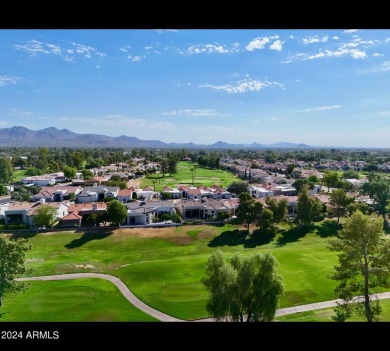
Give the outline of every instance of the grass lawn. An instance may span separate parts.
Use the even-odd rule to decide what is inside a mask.
[[[337,231],[335,225],[325,222],[315,226],[307,233],[293,229],[277,234],[275,238],[262,238],[254,240],[246,240],[243,232],[233,225],[213,226],[185,226],[174,228],[119,229],[99,234],[66,232],[51,234],[39,234],[30,238],[33,249],[27,253],[29,267],[33,268],[35,275],[42,275],[77,272],[99,272],[111,274],[120,277],[139,298],[153,307],[173,316],[184,319],[193,319],[207,317],[205,306],[207,298],[207,292],[201,282],[207,260],[214,250],[220,249],[230,256],[236,252],[250,253],[257,252],[273,252],[280,264],[280,272],[283,277],[286,291],[279,307],[286,307],[334,299],[335,282],[329,278],[330,271],[336,262],[336,254],[326,249],[326,238]]]
[[[170,174],[160,177],[160,174],[154,174],[142,179],[140,187],[143,188],[147,186],[154,186],[153,180],[157,180],[156,186],[156,191],[160,191],[165,187],[176,187],[180,184],[188,185],[192,185],[192,173],[190,170],[193,165],[191,162],[179,162],[178,165],[176,174]],[[200,167],[196,169],[196,174],[194,184],[196,186],[204,185],[206,186],[210,186],[215,184],[225,188],[234,181],[240,180],[230,172],[217,169],[208,169]]]
[[[25,177],[26,170],[16,170],[16,172],[15,170],[13,174],[14,176],[13,181],[16,182],[17,182],[21,181],[23,177]]]
[[[329,308],[325,309],[317,310],[314,311],[304,312],[283,316],[276,318],[277,321],[288,322],[332,322],[331,316],[334,314],[333,308]],[[385,299],[380,302],[383,309],[381,316],[381,321],[390,321],[390,299]],[[363,322],[366,321],[363,317],[354,316],[348,320],[352,322],[361,321]]]
[[[137,309],[125,299],[116,286],[109,282],[101,279],[78,279],[76,280],[54,281],[35,281],[29,282],[30,288],[24,292],[19,292],[6,295],[4,299],[4,305],[0,310],[0,322],[22,321],[27,322],[80,322],[87,321],[91,322],[108,321],[157,321],[154,318]]]

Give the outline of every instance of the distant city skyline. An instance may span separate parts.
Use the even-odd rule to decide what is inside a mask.
[[[390,75],[390,31],[345,29],[335,30],[264,30],[68,30],[0,30],[0,128],[22,126],[35,130],[51,127],[65,128],[78,133],[91,133],[112,136],[126,135],[148,140],[154,139],[166,142],[210,144],[220,141],[236,144],[270,144],[282,141],[319,146],[390,148],[390,142]]]

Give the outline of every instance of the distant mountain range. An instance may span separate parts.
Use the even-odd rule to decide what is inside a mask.
[[[157,140],[143,140],[135,137],[131,137],[123,135],[118,137],[112,137],[104,135],[94,134],[78,134],[66,129],[59,129],[52,127],[36,131],[20,126],[0,129],[0,146],[37,147],[47,146],[48,147],[81,147],[119,148],[192,148],[229,149],[234,149],[275,148],[297,148],[306,149],[312,147],[308,145],[285,142],[280,142],[272,144],[261,144],[257,143],[247,144],[232,144],[220,141],[210,145],[189,143],[167,143]]]

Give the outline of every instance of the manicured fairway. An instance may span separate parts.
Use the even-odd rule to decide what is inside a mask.
[[[22,180],[23,177],[25,177],[26,170],[16,170],[18,171],[14,171],[13,176],[14,176],[13,180],[14,182],[18,182]]]
[[[179,162],[178,165],[176,174],[169,174],[162,178],[160,174],[154,174],[142,179],[140,187],[142,188],[148,186],[154,187],[153,180],[157,180],[155,185],[156,191],[160,191],[165,187],[177,187],[179,184],[192,185],[192,173],[190,169],[194,165],[190,162]],[[196,174],[194,184],[196,186],[202,185],[209,186],[216,184],[222,187],[226,187],[234,181],[240,180],[230,172],[217,169],[208,169],[200,167],[196,169]]]
[[[125,299],[118,289],[112,283],[99,279],[76,279],[78,280],[55,281],[37,281],[29,282],[30,288],[23,293],[13,293],[6,296],[4,300],[4,305],[0,310],[0,322],[22,321],[29,322],[35,321],[50,322],[62,321],[66,322],[89,321],[156,321],[154,318],[137,309]]]
[[[293,231],[280,234],[270,241],[263,240],[263,244],[259,246],[259,242],[244,240],[244,234],[234,225],[214,226],[184,226],[176,228],[120,229],[104,233],[77,233],[69,232],[50,234],[39,234],[29,239],[34,248],[28,254],[28,264],[34,271],[34,275],[43,275],[82,272],[95,272],[112,274],[120,277],[139,298],[151,306],[177,318],[192,319],[207,317],[205,308],[207,293],[201,282],[207,260],[214,250],[221,249],[229,256],[236,252],[250,253],[257,252],[273,252],[280,264],[280,272],[283,277],[286,291],[279,307],[286,307],[334,299],[335,282],[329,279],[329,274],[336,261],[336,254],[326,248],[326,239],[320,236],[329,235],[329,230],[319,223],[314,231],[301,236]]]

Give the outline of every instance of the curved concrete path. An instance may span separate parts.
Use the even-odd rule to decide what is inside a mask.
[[[178,321],[182,321],[182,320],[172,317],[157,310],[147,305],[137,298],[120,279],[114,276],[106,274],[92,273],[76,273],[72,274],[64,274],[58,275],[42,276],[23,278],[18,279],[21,281],[43,281],[64,280],[84,278],[98,278],[107,280],[113,283],[120,291],[129,302],[142,311],[152,316],[161,321],[167,322]]]
[[[113,283],[121,292],[127,300],[137,308],[161,321],[168,322],[182,322],[184,321],[165,314],[155,309],[144,303],[134,295],[124,283],[118,278],[112,275],[96,273],[75,273],[71,274],[64,274],[58,275],[42,276],[23,278],[19,278],[20,281],[47,281],[64,280],[84,278],[97,278],[104,279]],[[277,309],[275,317],[291,314],[327,308],[333,307],[343,300],[337,299],[338,300],[333,300],[309,304],[285,308]],[[390,298],[390,292],[376,294],[377,299],[385,299]],[[202,319],[194,320],[196,322],[211,322],[215,320],[212,318],[206,318]]]

